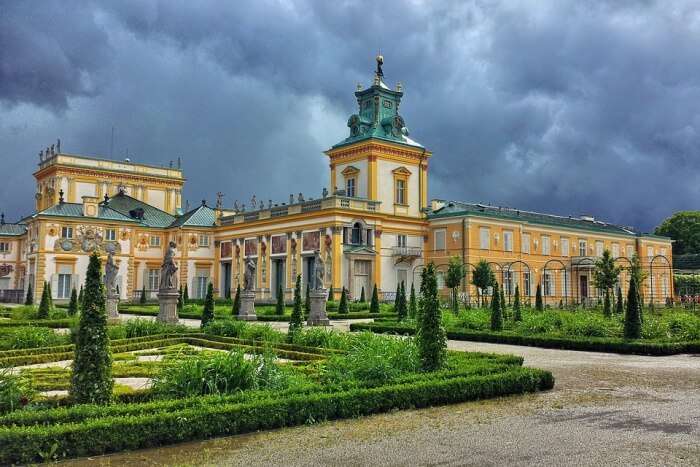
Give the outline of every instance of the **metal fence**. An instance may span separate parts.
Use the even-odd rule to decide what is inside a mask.
[[[25,298],[24,294],[24,290],[20,289],[0,289],[0,303],[23,303]]]

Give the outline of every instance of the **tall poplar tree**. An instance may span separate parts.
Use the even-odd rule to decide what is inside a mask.
[[[501,331],[503,327],[503,317],[501,303],[501,295],[499,291],[499,286],[497,282],[494,282],[493,287],[493,295],[491,305],[491,323],[490,327],[492,331]]]
[[[422,270],[421,290],[419,303],[420,311],[420,318],[418,324],[416,341],[423,371],[436,371],[443,367],[447,354],[447,344],[446,333],[442,323],[441,310],[438,296],[437,283],[434,264],[430,263]]]

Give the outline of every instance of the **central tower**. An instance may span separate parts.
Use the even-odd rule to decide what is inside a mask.
[[[413,217],[422,217],[422,209],[427,207],[427,178],[428,160],[431,155],[423,146],[408,137],[409,132],[399,111],[403,90],[399,82],[394,91],[383,82],[383,56],[377,55],[377,67],[372,85],[364,90],[360,84],[355,94],[359,109],[358,113],[351,115],[347,122],[350,132],[349,136],[325,152],[330,158],[330,191],[344,190],[346,196],[381,201],[379,211],[385,214]]]

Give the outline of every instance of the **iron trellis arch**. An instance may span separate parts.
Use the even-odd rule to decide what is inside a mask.
[[[671,263],[665,255],[655,255],[650,259],[649,264],[650,291],[650,302],[654,303],[653,302],[654,298],[654,277],[653,273],[654,263],[656,259],[662,259],[666,262],[666,266],[662,266],[662,268],[667,267],[669,272],[669,279],[668,277],[669,284],[672,284],[673,278],[673,269]],[[665,301],[669,298],[667,297],[663,297]]]
[[[558,259],[550,259],[543,265],[542,272],[540,276],[540,284],[542,289],[542,293],[543,299],[546,303],[546,295],[544,288],[543,280],[548,270],[557,271],[563,271],[563,285],[564,291],[563,295],[564,299],[564,305],[568,304],[568,299],[569,291],[567,285],[567,268],[566,264],[562,261]],[[550,263],[553,264],[559,264],[562,268],[549,268]],[[556,280],[555,282],[555,288],[556,286]]]
[[[511,274],[513,271],[512,267],[517,264],[520,264],[526,267],[526,271],[530,277],[530,285],[532,282],[532,276],[531,272],[532,270],[529,264],[524,261],[520,260],[516,260],[506,264],[504,274],[505,272],[509,273],[511,279],[513,278]],[[520,284],[520,282],[524,280],[524,278],[521,274],[518,280],[518,287]],[[508,292],[509,301],[510,303],[510,297],[511,295],[510,290],[510,286]],[[524,298],[522,287],[521,290],[521,298]],[[529,291],[525,291],[528,292],[527,298],[530,298]]]
[[[572,257],[571,264],[571,268],[572,286],[573,284],[573,277],[576,276],[577,280],[576,288],[578,301],[580,303],[582,302],[581,289],[580,285],[581,277],[580,275],[581,269],[585,269],[587,267],[595,267],[595,262],[593,258],[586,256],[584,257],[578,257],[578,261],[574,263],[574,259]],[[588,285],[587,295],[590,288],[590,283]],[[589,298],[588,296],[585,299]]]

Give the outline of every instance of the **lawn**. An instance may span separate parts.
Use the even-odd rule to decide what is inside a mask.
[[[115,385],[113,402],[105,406],[73,404],[63,392],[70,387],[71,368],[56,363],[72,359],[73,349],[70,335],[60,336],[58,341],[44,341],[51,329],[36,327],[17,327],[38,335],[25,338],[21,346],[12,345],[19,339],[11,334],[0,334],[0,380],[0,464],[40,462],[133,449],[358,416],[410,408],[432,406],[549,389],[554,385],[551,373],[522,366],[521,357],[449,352],[444,365],[436,371],[422,371],[418,348],[413,339],[395,339],[370,333],[348,334],[317,328],[306,329],[290,337],[263,324],[251,324],[230,319],[216,319],[201,332],[138,319],[108,327]],[[135,389],[120,378],[129,378],[147,382],[143,388]],[[42,362],[42,367],[25,367]]]

